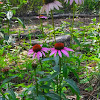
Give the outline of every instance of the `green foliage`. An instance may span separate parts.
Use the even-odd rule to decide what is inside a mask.
[[[68,51],[70,57],[66,57],[63,53],[61,59],[57,53],[56,57],[49,57],[50,51],[43,56],[40,60],[34,59],[34,60],[29,56],[27,56],[27,52],[31,46],[31,39],[32,35],[28,30],[29,34],[30,35],[27,35],[24,40],[25,40],[23,44],[14,47],[11,43],[15,42],[10,36],[10,29],[11,21],[13,20],[17,20],[20,25],[25,29],[25,25],[23,21],[17,17],[14,16],[20,13],[20,12],[25,13],[30,10],[36,12],[37,14],[42,4],[42,0],[31,0],[27,2],[27,0],[5,0],[3,1],[4,5],[0,5],[0,25],[1,23],[0,31],[2,38],[0,41],[0,96],[1,94],[0,99],[9,100],[18,100],[18,95],[21,99],[30,100],[60,100],[60,98],[67,100],[67,95],[72,95],[72,93],[77,96],[77,100],[80,100],[81,91],[79,87],[84,84],[86,84],[84,91],[92,92],[94,88],[95,84],[96,86],[96,90],[100,89],[99,85],[100,75],[100,33],[99,35],[100,30],[99,30],[96,18],[93,18],[91,23],[87,26],[82,26],[78,29],[73,29],[73,33],[69,32],[65,32],[67,26],[68,28],[69,26],[69,30],[72,29],[71,24],[71,23],[64,21],[59,30],[55,31],[56,34],[60,33],[61,35],[63,34],[67,34],[72,35],[72,39],[74,43],[70,46],[74,51],[75,52],[72,52]],[[99,7],[99,0],[85,0],[83,4],[81,6],[75,4],[76,10],[79,10],[76,13],[83,11],[93,12],[98,11]],[[57,12],[64,12],[66,5],[69,11],[73,7],[69,5],[60,0],[63,4],[64,6],[65,7]],[[45,47],[54,47],[51,45],[55,43],[48,44],[45,43],[45,44],[42,45]],[[20,41],[21,32],[23,31],[18,30],[19,34],[18,33],[18,38]],[[16,92],[16,90],[21,88],[22,92],[20,94]],[[43,39],[42,34],[38,34],[39,40]],[[30,40],[30,44],[25,42],[26,37]],[[51,26],[46,26],[45,28],[49,30],[52,30]],[[80,23],[84,24],[80,22],[73,27],[80,27]],[[7,67],[9,67],[9,71],[6,69],[4,70],[2,69]],[[27,51],[24,55],[23,51]],[[97,92],[97,97],[100,92]],[[6,28],[2,26],[5,24]],[[3,22],[5,16],[6,20],[4,21]],[[8,71],[6,74],[5,75],[5,71]],[[23,33],[25,32],[24,30]],[[33,67],[35,66],[36,68]],[[96,81],[93,80],[95,79]],[[4,89],[5,91],[2,90]]]

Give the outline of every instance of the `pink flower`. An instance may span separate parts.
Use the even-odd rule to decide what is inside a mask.
[[[61,3],[59,1],[55,0],[44,0],[44,4],[40,11],[42,13],[44,13],[45,10],[48,16],[49,12],[50,11],[54,9],[54,8],[58,10],[59,10],[59,7],[63,7]]]
[[[78,4],[82,4],[84,1],[85,0],[70,0],[70,6],[73,2],[74,1]],[[67,3],[68,3],[68,0],[63,0]]]
[[[41,15],[39,16],[35,17],[39,19],[42,18],[47,19],[47,17],[43,15]]]
[[[56,55],[58,51],[59,56],[62,57],[62,53],[66,55],[68,58],[69,56],[69,55],[67,51],[75,51],[69,48],[65,47],[64,48],[64,43],[56,43],[54,46],[54,48],[51,48],[51,51],[50,56],[54,54],[54,58]]]
[[[41,46],[43,45],[36,44],[32,47],[33,48],[29,50],[28,55],[32,54],[33,52],[33,60],[36,54],[39,61],[40,57],[42,57],[43,54],[45,57],[45,53],[43,52],[48,52],[49,49],[44,47]]]
[[[3,4],[3,2],[0,2],[0,4]]]

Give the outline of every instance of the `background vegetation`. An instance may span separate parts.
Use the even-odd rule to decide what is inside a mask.
[[[16,14],[18,16],[32,16],[38,14],[38,10],[40,10],[40,9],[43,4],[42,5],[42,0],[9,0],[11,4],[11,5],[15,7],[15,6],[18,7],[19,7]],[[80,6],[81,5],[76,5],[77,12],[75,13],[82,14],[98,14],[100,10],[100,0],[84,0],[84,3]],[[71,7],[68,3],[67,6],[64,2],[64,0],[60,0],[58,1],[62,2],[63,6],[63,8],[58,11],[55,12],[58,13],[71,13],[72,11],[72,4]]]

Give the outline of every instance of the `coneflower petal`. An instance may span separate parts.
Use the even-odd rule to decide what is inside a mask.
[[[39,55],[39,57],[42,57],[42,53],[39,51],[38,50],[37,55]]]
[[[43,45],[44,44],[39,45],[42,47]]]
[[[64,54],[68,57],[69,57],[69,55],[66,51],[62,49],[61,52]]]
[[[68,3],[68,0],[64,0],[64,2]]]
[[[58,6],[61,7],[63,7],[61,3],[58,1],[53,2]]]
[[[33,60],[36,54],[35,52],[33,55]]]
[[[56,57],[57,51],[57,49],[54,55],[54,57]]]
[[[40,58],[40,57],[38,53],[37,54],[38,61]]]
[[[64,50],[71,51],[75,51],[71,49],[69,49],[71,48],[64,47]]]
[[[70,0],[70,6],[73,2],[73,0]]]
[[[54,53],[58,51],[56,50],[52,51],[51,50],[50,56],[54,54]]]
[[[45,11],[44,7],[45,9],[45,5],[40,9],[40,13],[43,13]]]
[[[28,55],[32,54],[33,53],[33,49],[31,49],[28,51]]]
[[[75,1],[78,5],[78,0],[76,0]]]
[[[45,54],[42,50],[42,53],[45,57]]]
[[[61,58],[62,56],[60,49],[59,51],[58,49],[58,53]]]
[[[54,8],[54,3],[50,3],[49,6],[49,11],[53,10]]]
[[[79,0],[79,3],[82,4],[82,2],[83,1]]]
[[[55,50],[55,48],[50,48],[51,51]]]
[[[56,9],[59,10],[59,8],[55,3],[53,4]]]
[[[48,52],[49,49],[44,47],[41,49],[41,51]]]
[[[48,16],[49,13],[49,5],[45,5],[46,7],[45,6],[45,10]]]
[[[79,2],[81,5],[84,1],[85,0],[79,0]]]

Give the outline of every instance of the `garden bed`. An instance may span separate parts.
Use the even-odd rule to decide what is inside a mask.
[[[39,31],[40,26],[39,25],[39,20],[33,19],[35,20],[29,19],[28,20],[24,20],[26,27],[25,29],[22,28],[17,26],[17,24],[12,25],[12,28],[9,30],[15,34],[11,34],[12,39],[14,39],[13,46],[5,48],[7,49],[5,53],[3,53],[2,57],[5,56],[6,58],[7,66],[10,67],[10,72],[9,76],[13,76],[10,74],[20,75],[20,77],[17,77],[11,80],[11,83],[14,83],[15,85],[16,86],[11,88],[19,95],[23,92],[21,91],[25,91],[26,87],[28,88],[30,84],[35,84],[35,80],[36,79],[32,78],[32,68],[28,68],[31,66],[36,63],[36,64],[39,62],[32,61],[32,60],[31,56],[27,56],[30,45],[38,44],[42,44],[46,42],[47,43],[46,47],[47,46],[51,43],[51,46],[49,47],[53,47],[54,40],[52,32],[53,31],[52,26],[51,19],[46,20],[43,20],[44,32],[47,36],[44,42],[44,40],[41,34],[41,31]],[[98,90],[99,82],[98,77],[95,73],[91,73],[95,70],[96,74],[99,71],[94,69],[97,67],[98,63],[99,60],[94,57],[95,53],[89,48],[95,48],[95,46],[96,45],[92,44],[92,40],[93,36],[98,35],[99,33],[99,28],[97,27],[98,17],[95,23],[94,22],[93,24],[93,20],[87,17],[88,18],[82,18],[78,17],[80,18],[75,18],[74,31],[75,37],[77,37],[77,39],[75,38],[72,42],[72,46],[70,47],[74,48],[75,54],[70,54],[71,59],[67,59],[66,63],[72,63],[68,66],[72,66],[73,70],[75,70],[79,76],[80,82],[80,84],[75,75],[75,73],[69,72],[68,78],[70,78],[74,80],[77,84],[79,88],[80,92],[81,98],[80,100],[96,100],[97,96],[100,96],[98,93],[100,89],[100,87]],[[70,30],[72,19],[70,18],[62,18],[60,19],[55,19],[54,22],[55,20],[56,41],[65,43],[65,46],[69,47],[71,38],[70,37]],[[52,62],[51,60],[50,63],[45,64],[45,62],[43,62],[44,66],[44,70],[45,75],[48,75],[49,71],[53,71],[51,69],[51,63],[54,64],[53,60]],[[71,100],[75,99],[76,100],[76,96],[72,94],[69,88],[67,87],[65,88],[69,90],[66,90],[65,93],[67,98]],[[76,61],[73,61],[73,55],[75,55],[75,57]],[[5,92],[6,88],[2,88],[2,91]],[[41,72],[37,74],[37,77],[39,77],[39,74],[43,72]],[[49,39],[49,35],[51,32],[51,36]],[[82,56],[80,55],[85,56],[82,58],[80,57]],[[98,33],[92,33],[96,31]],[[90,57],[89,58],[84,58],[85,57]],[[22,98],[18,96],[17,98]],[[23,95],[23,99],[24,100],[25,95],[24,97]],[[84,26],[81,28],[79,27]],[[83,38],[81,37],[86,36]],[[95,28],[95,31],[94,29],[92,28]],[[9,53],[8,54],[8,55],[5,54]],[[45,59],[45,57],[42,58]],[[41,67],[39,66],[38,66],[39,68]],[[91,23],[92,21],[92,24],[89,23]],[[83,43],[84,40],[84,45]],[[88,75],[85,74],[87,73]],[[20,31],[20,35],[19,33]],[[31,38],[30,36],[31,34]],[[90,34],[90,38],[89,36]],[[92,56],[93,54],[93,58]],[[48,69],[47,67],[48,65]],[[47,74],[46,72],[47,70]],[[22,76],[21,74],[22,72]]]

